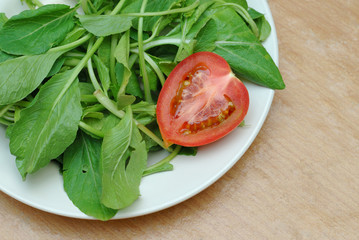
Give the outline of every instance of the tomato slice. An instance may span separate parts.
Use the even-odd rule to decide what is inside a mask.
[[[248,111],[249,103],[249,97],[248,92],[245,86],[233,73],[228,63],[219,55],[209,52],[198,52],[190,56],[179,63],[169,75],[159,95],[156,112],[158,125],[162,136],[166,145],[176,144],[184,146],[201,146],[215,141],[223,137],[237,127],[243,120]]]

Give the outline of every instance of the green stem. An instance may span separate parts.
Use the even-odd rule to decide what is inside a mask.
[[[148,62],[157,75],[160,81],[162,86],[163,86],[166,79],[163,74],[162,72],[156,63],[148,54],[144,53],[145,60]]]
[[[90,79],[91,82],[94,87],[95,90],[102,90],[101,86],[100,85],[97,80],[96,76],[93,69],[92,61],[91,56],[87,63],[87,67]],[[93,45],[94,41],[92,38],[89,42],[88,49],[91,49]]]
[[[150,103],[152,103],[153,102],[150,89],[149,82],[148,73],[147,75],[145,60],[144,56],[143,41],[143,17],[139,17],[138,28],[138,48],[140,71],[141,69],[143,83],[144,87],[145,100]],[[147,4],[147,0],[143,0],[140,11],[140,13],[144,13]]]
[[[44,5],[38,0],[31,0],[32,4],[33,4],[38,7],[40,7]],[[29,8],[32,9],[34,8],[32,6],[28,4]]]
[[[129,78],[127,78],[126,81],[123,80],[119,89],[117,96],[124,95],[126,93],[126,89],[129,81]],[[133,54],[129,57],[128,62],[128,68],[131,69],[136,60],[138,56],[137,54]]]
[[[111,6],[110,5],[106,5],[108,6],[105,6],[101,9],[96,12],[96,15],[100,15],[104,13],[105,13],[105,14],[111,10]]]
[[[101,90],[98,90],[94,92],[94,96],[97,98],[98,102],[102,104],[106,109],[116,116],[122,119],[124,117],[125,113],[124,111],[120,110],[117,109],[117,106],[115,102],[114,102],[106,96],[104,94]]]
[[[129,77],[124,78],[124,74],[123,73],[123,78],[118,92],[117,95],[117,96],[124,95],[125,93],[125,91],[129,81]],[[121,41],[126,41],[126,46],[130,45],[129,44],[130,40],[130,31],[126,31],[122,36],[119,43],[120,45]],[[127,58],[127,64],[129,61],[129,49],[130,48],[126,47],[125,53]],[[127,67],[130,69],[130,66]],[[124,67],[125,68],[126,68],[125,64]],[[125,71],[124,72],[125,74]]]
[[[179,58],[184,47],[183,46],[185,41],[186,35],[187,22],[188,22],[186,17],[184,23],[184,24],[182,28],[181,42],[178,48],[175,58],[174,62],[178,62],[179,60]]]
[[[123,6],[126,0],[120,0],[119,2],[113,10],[109,15],[117,15],[115,14],[119,13]]]
[[[84,0],[79,0],[80,5],[84,13],[87,15],[91,14],[91,11],[88,5],[88,2],[90,1]]]
[[[64,63],[64,66],[74,67],[78,65],[80,61],[81,60],[76,58],[72,58],[70,59],[66,59]]]
[[[128,64],[130,69],[131,69],[138,57],[138,55],[137,54],[133,54],[129,57]]]
[[[39,7],[43,6],[43,4],[38,0],[32,0],[34,4],[35,4]]]
[[[257,38],[259,37],[259,32],[258,28],[256,24],[247,11],[241,5],[233,3],[225,3],[221,5],[224,6],[229,6],[233,7],[236,12],[248,23],[252,30],[252,31]]]
[[[96,129],[82,121],[79,122],[79,127],[86,131],[91,133],[92,134],[98,137],[102,138],[104,137],[104,133],[101,131]]]
[[[116,74],[115,71],[116,61],[115,54],[115,50],[117,46],[118,42],[118,35],[112,35],[111,37],[111,41],[110,64],[109,68],[110,74],[110,78],[111,82],[115,87],[117,84]],[[113,95],[116,96],[117,96],[117,92],[113,92]]]
[[[199,5],[200,1],[198,0],[192,4],[186,7],[174,9],[169,10],[165,11],[153,12],[146,12],[142,11],[139,13],[123,13],[120,15],[127,16],[142,17],[159,16],[175,14],[179,13],[188,12],[194,9]],[[145,1],[147,0],[143,0]]]
[[[20,118],[21,109],[15,106],[14,118],[14,122],[17,122]]]
[[[12,106],[12,104],[5,106],[4,107],[0,109],[0,117],[2,117]]]
[[[168,151],[173,151],[169,148],[167,148],[162,140],[150,130],[145,126],[143,124],[137,123],[139,122],[135,120],[136,123],[138,128],[144,133],[148,136],[158,144],[164,149]]]
[[[48,52],[66,51],[70,50],[81,45],[87,41],[92,37],[92,34],[89,33],[83,37],[75,41],[68,44],[56,47],[49,50]]]
[[[8,126],[12,124],[12,122],[10,122],[2,118],[0,118],[0,124],[2,124]]]
[[[2,117],[7,118],[12,118],[13,121],[14,116],[14,112],[13,111],[9,111],[5,113]]]
[[[10,107],[8,111],[9,112],[14,112],[16,110],[15,103],[11,105],[14,105]]]
[[[3,119],[11,122],[14,122],[14,117],[8,116],[7,117],[6,115],[2,117]]]
[[[68,79],[64,87],[60,93],[59,92],[59,96],[63,96],[67,90],[68,90],[79,74],[86,65],[88,61],[91,57],[97,50],[102,43],[103,39],[104,40],[103,36],[102,38],[98,38],[91,49],[89,49],[85,55],[81,60],[77,66],[71,70],[71,74]]]
[[[144,44],[151,42],[159,33],[161,20],[159,20],[156,24],[154,28],[150,37],[143,41]],[[130,44],[130,47],[133,48],[138,46],[138,42],[137,42]]]
[[[180,38],[175,38],[171,37],[169,38],[163,37],[162,39],[162,37],[154,41],[152,41],[148,43],[143,45],[143,50],[145,51],[154,47],[165,45],[172,45],[179,46],[181,43],[182,42]],[[131,52],[139,54],[139,48],[133,48],[135,49],[131,49]]]
[[[92,95],[81,95],[81,101],[83,102],[90,103],[94,103],[98,102],[96,97]]]
[[[80,37],[85,33],[86,33],[86,30],[84,28],[76,26],[72,31],[67,34],[65,38],[60,45],[64,45],[72,42],[76,40]]]
[[[81,60],[77,66],[73,69],[73,72],[69,79],[69,84],[71,84],[76,78],[81,71],[86,65],[89,60],[94,53],[95,53],[102,43],[104,39],[104,37],[99,37],[90,49],[89,48],[87,52],[85,55]],[[68,44],[54,48],[53,48],[48,51],[60,51],[69,50],[78,46],[89,40],[92,36],[92,34],[88,34],[78,40]],[[125,1],[126,0],[121,0],[117,5],[110,15],[114,15],[118,13],[122,7]]]
[[[86,55],[84,53],[80,53],[76,52],[77,53],[73,52],[68,52],[64,54],[65,57],[78,58],[82,58]]]
[[[125,113],[124,111],[120,110],[117,109],[117,107],[116,103],[104,95],[102,91],[98,90],[94,92],[94,94],[98,101],[109,111],[113,114],[121,119],[124,117]],[[168,148],[166,148],[162,140],[158,137],[150,130],[146,127],[138,122],[139,121],[134,120],[136,124],[141,131],[152,139],[157,143],[163,148],[169,151],[172,151]]]
[[[97,112],[102,111],[106,109],[102,104],[94,104],[94,105],[87,107],[84,109],[84,113],[89,112]],[[97,98],[94,96],[96,100],[96,102],[98,102]]]
[[[71,77],[74,79],[72,80],[74,80],[84,67],[87,63],[93,54],[95,53],[102,43],[104,39],[103,37],[99,38],[98,38],[92,47],[89,49],[88,50],[84,57],[85,58],[82,58],[78,65],[72,70],[74,71]]]
[[[177,156],[180,151],[182,147],[179,145],[177,145],[173,152],[166,157],[160,161],[152,165],[146,169],[145,170],[143,176],[147,176],[147,175],[151,174],[151,173],[154,169],[159,167],[170,162],[173,158]]]

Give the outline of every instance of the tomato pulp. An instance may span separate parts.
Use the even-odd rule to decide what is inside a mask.
[[[215,141],[223,137],[237,127],[243,120],[248,111],[249,103],[249,97],[248,92],[245,86],[233,73],[228,63],[220,56],[214,53],[208,52],[198,52],[190,56],[179,63],[170,74],[165,82],[158,99],[156,112],[158,125],[162,136],[166,145],[176,144],[184,146],[201,146]]]

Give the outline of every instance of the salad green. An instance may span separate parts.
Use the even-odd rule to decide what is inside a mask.
[[[23,179],[54,161],[60,163],[64,181],[64,189],[71,200],[83,213],[101,220],[111,219],[118,211],[130,205],[140,196],[139,187],[143,177],[154,173],[172,170],[173,166],[169,162],[178,154],[196,155],[197,149],[178,146],[165,148],[156,121],[156,103],[158,95],[166,78],[178,62],[196,52],[211,51],[220,55],[227,61],[238,76],[254,83],[274,89],[285,88],[280,72],[270,56],[261,43],[268,37],[271,29],[263,14],[249,8],[245,0],[100,0],[81,0],[73,7],[62,4],[43,5],[39,0],[22,0],[30,8],[8,19],[5,13],[0,13],[0,123],[8,127],[6,133],[10,140],[10,151],[16,158],[16,165]],[[168,150],[168,157],[151,166],[147,166],[147,158],[149,151]]]

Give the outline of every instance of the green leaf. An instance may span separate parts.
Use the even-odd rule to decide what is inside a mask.
[[[146,148],[148,152],[163,150],[163,148],[149,136],[145,134],[142,134],[144,140],[146,144]],[[145,126],[155,135],[160,138],[161,138],[161,134],[158,126],[156,121],[154,121],[147,125]],[[137,117],[136,116],[136,120],[140,122],[141,120],[142,119],[137,119]],[[149,115],[147,115],[148,118],[148,116],[152,117]],[[141,113],[140,115],[142,115]]]
[[[148,75],[149,85],[149,86],[152,91],[156,91],[158,87],[158,82],[159,82],[156,74],[150,65],[146,62],[146,70]]]
[[[38,87],[43,80],[48,74],[52,68],[54,63],[63,52],[64,51],[49,51],[49,52],[39,55],[17,57],[0,63],[0,105],[5,105],[13,103],[18,101],[24,98]]]
[[[101,130],[103,126],[105,121],[105,117],[101,118],[102,119],[94,118],[90,118],[84,117],[82,120],[82,122],[86,124],[88,126],[93,129],[98,133],[99,133],[100,131],[103,136],[103,132]],[[90,130],[82,127],[81,130],[85,133],[92,137],[92,138],[101,139],[104,137],[102,136],[100,137],[99,135],[91,131],[91,128]],[[83,115],[91,114],[91,112],[86,112],[88,113],[84,113]]]
[[[263,16],[265,15],[261,13],[252,8],[249,8],[248,10],[248,14],[250,15],[253,20],[255,20],[262,17]]]
[[[141,114],[136,114],[134,118],[135,118],[138,123],[143,125],[147,125],[155,121],[156,119],[156,118],[150,115],[143,113],[139,113]],[[147,141],[146,144],[147,146]]]
[[[248,7],[247,1],[245,0],[222,0],[227,3],[232,3],[237,4],[241,6],[245,9],[249,8]]]
[[[63,45],[71,43],[77,40],[82,36],[83,36],[84,33],[86,33],[86,30],[82,28],[74,28],[73,31],[69,32],[66,36],[66,38],[59,44],[62,45]]]
[[[131,28],[130,31],[130,38],[136,42],[138,42],[138,30],[137,30],[133,28]],[[149,38],[149,34],[146,32],[144,32],[143,35],[143,40],[145,40]]]
[[[177,64],[172,61],[173,60],[158,57],[151,55],[150,56],[155,63],[159,66],[160,70],[162,71],[164,75],[168,76],[171,72],[176,66]]]
[[[249,7],[248,12],[251,17],[255,22],[259,31],[259,40],[262,41],[266,40],[269,36],[271,31],[271,27],[269,23],[266,19],[264,15],[264,14],[261,13],[252,8],[250,8]]]
[[[182,0],[150,0],[152,1],[148,1],[145,12],[154,12],[165,11],[173,8],[180,7],[181,7]],[[152,17],[147,17],[144,19],[144,23],[143,30],[146,31],[151,31],[156,23],[160,17],[161,16],[156,16]]]
[[[126,87],[128,83],[129,79],[131,75],[131,70],[129,64],[130,44],[130,33],[128,30],[121,38],[118,44],[115,49],[114,53],[115,59],[116,57],[117,62],[123,65],[123,71],[120,90],[118,94],[123,95],[125,92]]]
[[[101,9],[102,8],[108,8],[112,9],[113,7],[113,1],[109,0],[79,0],[81,7],[84,11],[86,14],[95,13]]]
[[[149,170],[145,170],[143,174],[145,176],[146,176],[157,173],[162,172],[168,171],[172,171],[173,169],[173,165],[170,163],[165,163],[161,165],[159,165],[159,166]]]
[[[182,147],[183,146],[177,145],[170,154],[161,160],[145,169],[144,174],[142,175],[146,176],[150,174],[156,173],[159,172],[172,170],[173,168],[172,164],[169,163],[173,158],[177,156]]]
[[[76,12],[75,8],[69,8],[69,6],[60,4],[52,4],[50,5],[45,5],[35,10],[26,10],[17,15],[10,18],[3,26],[0,30],[0,49],[10,54],[19,55],[26,55],[41,54],[45,52],[55,45],[63,41],[67,34],[74,26],[74,22],[73,17]]]
[[[3,25],[8,19],[5,14],[6,13],[0,13],[0,30]]]
[[[196,38],[199,33],[216,12],[220,11],[224,8],[219,7],[225,3],[234,3],[239,5],[246,9],[248,8],[248,6],[246,0],[225,0],[221,1],[203,0],[204,2],[200,4],[200,5],[196,10],[194,14],[192,14],[188,21],[188,29],[186,32],[186,39],[192,40],[192,39]]]
[[[71,85],[68,80],[73,72],[69,71],[54,76],[46,83],[41,88],[34,103],[27,108],[21,111],[21,118],[14,124],[10,138],[10,149],[12,154],[16,156],[16,165],[24,179],[28,173],[32,173],[47,165],[53,159],[59,156],[75,139],[81,115],[80,92],[78,86],[78,81],[74,81]]]
[[[104,5],[106,6],[113,7],[113,1],[111,0],[91,0],[92,3],[94,7],[98,10]]]
[[[262,42],[266,40],[269,36],[271,32],[271,27],[269,23],[265,18],[264,16],[256,20],[255,21],[258,27],[260,33],[259,40]]]
[[[206,27],[201,30],[198,35],[196,39],[197,41],[194,48],[194,52],[208,51],[212,51],[216,48],[215,43],[215,42],[217,39],[217,28],[216,23],[212,20],[211,20],[207,23]]]
[[[131,108],[127,108],[126,114],[119,124],[111,130],[105,134],[103,141],[101,159],[103,192],[102,190],[102,203],[106,206],[115,209],[122,209],[132,204],[140,195],[139,188],[143,172],[146,166],[147,160],[147,153],[145,144],[137,127],[133,120]]]
[[[209,37],[212,30],[210,25],[207,25],[211,18],[216,23],[217,35],[214,52],[225,58],[232,68],[239,76],[255,83],[261,85],[274,89],[283,89],[285,86],[281,75],[273,60],[266,50],[248,27],[243,19],[233,10],[227,6],[223,6],[220,3],[213,5],[204,12],[190,30],[186,37],[188,39],[192,39],[198,36],[203,41],[197,47],[203,50],[200,46],[204,42],[207,47],[214,48]],[[197,35],[200,33],[202,34],[207,32],[207,39]],[[228,1],[228,3],[238,3],[242,1]]]
[[[190,30],[191,29],[193,25],[197,23],[199,19],[202,15],[211,5],[215,3],[215,0],[207,0],[203,2],[202,2],[195,10],[193,14],[188,18],[187,24],[186,35],[187,35]],[[191,0],[193,1],[187,2],[187,5],[193,4],[192,3],[196,0]]]
[[[196,147],[182,147],[178,154],[179,155],[195,156],[197,154],[198,148]]]
[[[93,94],[95,90],[92,84],[88,82],[79,82],[79,87],[81,95],[91,95]]]
[[[103,41],[98,50],[98,56],[105,65],[108,69],[110,65],[111,47],[111,37],[105,37]]]
[[[182,1],[183,0],[152,0],[147,3],[146,7],[145,12],[156,12],[165,11],[175,7],[176,6],[180,6]],[[134,0],[130,1],[127,1],[128,5],[127,3],[121,12],[122,13],[139,13],[141,8],[142,0]],[[143,29],[145,31],[151,31],[156,23],[160,17],[161,16],[153,16],[151,17],[146,17],[144,18]],[[138,23],[138,19],[134,19],[134,28],[138,29],[137,28]]]
[[[35,9],[37,7],[35,3],[34,4],[33,0],[21,0],[22,3],[26,3],[29,8],[31,9]]]
[[[14,124],[9,125],[6,129],[5,136],[8,138],[12,137],[11,136],[12,131]]]
[[[106,92],[109,90],[111,81],[110,79],[110,75],[109,70],[107,67],[97,55],[93,55],[93,57],[92,58],[96,67],[99,78],[102,85],[103,90]]]
[[[112,114],[108,114],[104,119],[103,123],[101,127],[101,131],[103,131],[105,133],[109,132],[112,128],[116,127],[120,122],[120,119],[114,115]]]
[[[93,34],[97,36],[107,36],[124,32],[130,29],[132,25],[132,21],[133,17],[116,15],[80,15],[78,17],[80,21],[84,28]]]
[[[132,95],[119,95],[117,98],[117,108],[120,110],[126,107],[127,106],[131,105],[134,101],[135,103],[136,97]]]
[[[47,77],[50,77],[58,73],[61,69],[66,59],[65,57],[61,57],[57,59],[52,67],[50,71],[47,75]]]
[[[207,23],[212,17],[216,12],[220,10],[220,8],[216,7],[218,5],[209,5],[211,6],[207,6],[205,9],[201,9],[203,10],[198,17],[195,15],[192,16],[189,21],[190,25],[190,28],[187,29],[190,29],[186,31],[186,39],[187,39],[191,40],[196,38],[196,37],[202,29],[202,28],[206,26]],[[193,23],[192,17],[196,17],[195,20],[197,20]]]
[[[155,118],[156,112],[156,105],[154,104],[149,103],[145,101],[142,101],[135,104],[132,104],[131,107],[135,115],[135,119],[140,123],[144,125],[148,125],[150,123],[155,121],[157,119]],[[146,146],[149,147],[147,144],[147,140],[146,142]],[[145,139],[147,135],[144,135],[144,137]]]
[[[183,60],[188,57],[194,53],[194,48],[196,44],[196,40],[192,40],[188,42],[183,42],[181,46],[183,46],[182,47],[179,52],[176,56],[175,62],[179,62]]]
[[[143,93],[140,86],[139,82],[135,74],[131,74],[129,81],[126,87],[125,93],[136,96],[142,98],[143,98]],[[117,63],[115,67],[115,70],[117,82],[117,86],[113,86],[118,88],[114,90],[112,91],[114,92],[118,92],[119,89],[122,82],[123,77],[122,79],[124,68],[123,64]]]
[[[80,131],[74,143],[65,151],[63,161],[63,170],[64,188],[68,196],[71,200],[83,213],[101,220],[108,220],[114,216],[117,212],[115,209],[108,208],[101,203],[102,188],[102,184],[100,166],[101,149],[102,141],[92,138],[86,134],[85,134]]]
[[[8,54],[4,52],[0,51],[0,63],[1,63],[7,60],[15,58],[15,56],[13,55]]]
[[[132,105],[131,107],[133,112],[136,113],[145,113],[149,115],[154,116],[156,115],[156,105],[154,104],[149,103],[145,101],[142,101]]]
[[[87,112],[83,114],[82,118],[92,118],[101,120],[104,116],[105,115],[101,112]]]
[[[218,39],[215,43],[216,47],[214,52],[224,57],[234,71],[242,77],[260,85],[275,89],[281,89],[286,88],[278,68],[269,54],[245,23],[242,18],[229,8],[222,8],[222,10],[215,13],[211,18],[216,22],[217,28],[217,33]]]

